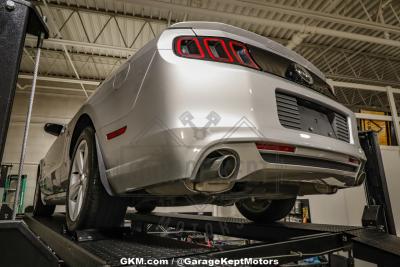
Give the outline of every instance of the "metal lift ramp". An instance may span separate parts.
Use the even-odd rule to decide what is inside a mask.
[[[353,226],[318,224],[278,223],[264,225],[254,223],[245,219],[189,215],[156,213],[148,215],[128,213],[128,218],[140,224],[146,223],[177,227],[178,229],[205,231],[212,229],[212,233],[268,242],[268,243],[254,246],[237,248],[232,250],[209,253],[214,256],[238,258],[247,257],[260,257],[283,258],[284,262],[292,261],[317,255],[327,254],[335,251],[351,249],[355,258],[378,264],[380,266],[400,266],[400,238],[380,231],[374,228],[368,228]]]
[[[147,215],[132,213],[128,213],[125,219],[133,221],[130,227],[104,230],[88,230],[69,233],[65,231],[65,214],[57,214],[50,218],[35,218],[29,215],[25,216],[24,220],[33,232],[53,250],[55,254],[69,266],[121,266],[120,259],[126,257],[168,259],[188,257],[205,259],[210,258],[250,258],[278,259],[280,264],[291,262],[301,259],[343,250],[352,250],[356,258],[376,263],[380,266],[400,266],[400,238],[365,228],[349,226],[288,223],[258,224],[242,219],[237,219],[196,215],[155,213]],[[178,230],[187,230],[255,240],[253,244],[222,249],[211,248],[156,235],[147,232],[148,224],[172,227]]]

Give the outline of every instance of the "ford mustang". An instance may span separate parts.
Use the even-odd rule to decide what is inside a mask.
[[[335,95],[322,72],[301,56],[268,38],[226,24],[210,22],[182,22],[169,27],[120,66],[117,71],[104,80],[67,125],[48,123],[44,126],[46,132],[58,137],[39,164],[34,203],[34,215],[49,216],[54,212],[55,206],[65,204],[67,225],[70,230],[92,227],[111,227],[121,224],[128,206],[135,207],[138,212],[151,212],[156,206],[173,206],[198,204],[235,205],[244,217],[257,222],[265,223],[282,219],[289,213],[298,195],[335,193],[339,189],[360,185],[364,180],[363,166],[366,158],[358,142],[356,119],[351,111],[336,101]]]

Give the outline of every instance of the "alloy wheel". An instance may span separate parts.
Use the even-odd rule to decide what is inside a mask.
[[[79,145],[73,159],[72,164],[69,180],[68,208],[69,216],[72,221],[75,221],[78,217],[82,207],[84,196],[88,182],[88,146],[86,141],[82,140]]]

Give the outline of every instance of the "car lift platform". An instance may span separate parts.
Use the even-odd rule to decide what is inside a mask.
[[[120,259],[124,257],[131,258],[175,259],[188,257],[201,259],[218,258],[253,258],[278,259],[280,264],[291,262],[301,259],[343,250],[353,252],[354,257],[384,266],[400,266],[400,238],[372,229],[350,226],[313,224],[287,223],[257,224],[244,219],[168,213],[139,214],[128,212],[125,219],[131,222],[130,226],[112,229],[77,231],[73,233],[67,233],[65,226],[65,214],[58,213],[49,218],[37,218],[27,214],[23,219],[32,232],[63,262],[68,266],[120,266]],[[157,225],[166,228],[173,228],[179,231],[193,231],[205,233],[209,236],[214,235],[220,235],[255,241],[248,245],[223,247],[208,247],[161,236],[147,231],[150,225]]]

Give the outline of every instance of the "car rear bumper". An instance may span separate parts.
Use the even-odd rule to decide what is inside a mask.
[[[236,181],[249,181],[270,183],[275,182],[319,183],[339,188],[355,186],[362,183],[362,166],[365,160],[363,154],[353,145],[339,144],[344,147],[341,152],[331,148],[338,147],[338,140],[321,136],[314,136],[306,143],[300,141],[299,133],[290,132],[286,129],[269,131],[267,135],[261,137],[254,135],[254,128],[240,127],[231,137],[223,138],[228,129],[224,128],[209,128],[205,137],[202,141],[198,140],[196,130],[191,128],[169,129],[147,137],[147,142],[141,142],[126,146],[120,151],[124,158],[136,158],[134,160],[107,171],[110,183],[117,193],[132,191],[149,186],[181,179],[197,180],[196,175],[205,157],[215,150],[226,150],[233,151],[239,156],[239,168],[237,173],[231,180]],[[296,147],[295,152],[291,153],[258,150],[255,142],[292,145]],[[353,164],[349,162],[349,157],[360,159],[360,164]],[[324,143],[324,147],[319,147],[311,143]],[[170,140],[165,143],[160,143],[160,140]]]
[[[107,165],[112,167],[107,170],[108,178],[114,190],[118,193],[134,190],[148,186],[180,179],[194,179],[200,164],[210,151],[229,146],[238,153],[240,158],[240,170],[235,180],[259,180],[268,181],[283,180],[312,181],[339,187],[353,186],[359,184],[360,169],[333,168],[332,166],[347,164],[350,156],[363,162],[366,158],[358,143],[356,121],[353,113],[342,105],[327,97],[309,89],[273,75],[239,66],[235,66],[214,62],[206,62],[176,57],[172,50],[160,50],[155,57],[131,112],[115,125],[111,124],[100,130],[105,133],[110,132],[119,125],[127,125],[126,133],[122,136],[110,141],[104,146]],[[283,127],[280,123],[277,110],[276,95],[277,90],[303,97],[321,104],[345,115],[348,120],[349,134],[349,142],[308,132]],[[297,147],[294,158],[271,162],[256,149],[255,142],[265,142],[281,144],[289,144]],[[120,142],[117,147],[113,142]],[[316,164],[323,161],[327,164]]]

